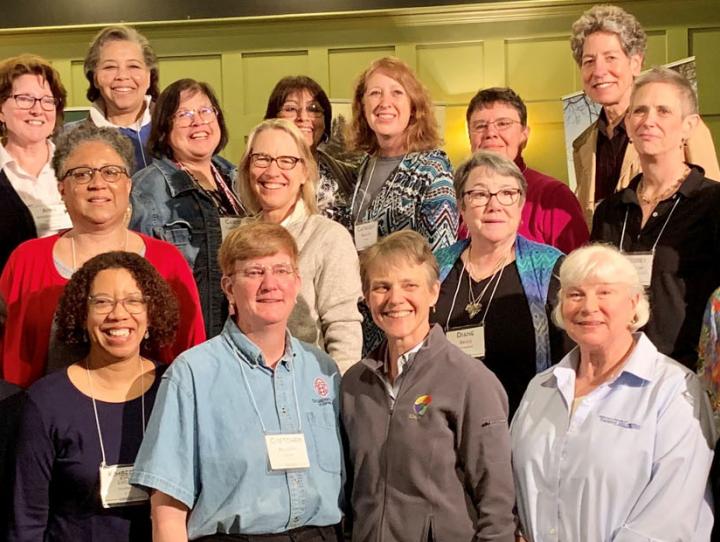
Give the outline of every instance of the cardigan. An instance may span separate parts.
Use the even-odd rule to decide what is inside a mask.
[[[15,248],[23,242],[37,237],[37,232],[34,220],[30,211],[10,182],[5,171],[0,169],[0,231],[2,235],[0,239],[0,270],[1,272],[10,255]]]
[[[558,260],[563,254],[556,248],[531,241],[518,234],[515,245],[516,257],[516,264],[535,329],[536,369],[538,373],[549,367],[552,363],[549,334],[549,324],[546,309],[548,292],[553,270]],[[444,281],[457,260],[465,249],[469,246],[471,240],[462,240],[445,249],[439,251],[436,255],[440,270],[440,282]]]

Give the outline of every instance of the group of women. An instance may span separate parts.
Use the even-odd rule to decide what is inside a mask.
[[[590,239],[618,246],[591,244],[568,255],[518,234],[529,186],[518,166],[506,156],[480,150],[453,172],[441,145],[429,94],[408,66],[394,57],[379,59],[360,75],[354,93],[350,145],[365,155],[358,169],[332,157],[322,148],[330,133],[331,103],[319,84],[304,76],[282,78],[272,91],[264,120],[251,133],[237,166],[219,156],[229,137],[220,103],[207,83],[182,78],[158,93],[157,61],[145,37],[123,26],[103,29],[91,44],[85,63],[92,108],[87,120],[62,128],[65,93],[56,71],[39,57],[24,55],[0,63],[0,117],[3,133],[0,205],[8,209],[0,292],[8,307],[0,349],[3,378],[27,389],[13,465],[9,540],[225,541],[442,540],[708,540],[713,521],[708,479],[715,441],[711,410],[694,366],[704,304],[720,282],[715,221],[720,188],[684,159],[682,148],[698,120],[695,92],[681,75],[656,69],[636,81],[627,125],[642,165],[641,176],[598,207]],[[716,382],[713,367],[715,302],[703,336],[702,369]],[[456,241],[460,216],[469,238]]]

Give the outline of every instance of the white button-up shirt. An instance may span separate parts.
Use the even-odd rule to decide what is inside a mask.
[[[536,376],[529,385],[511,425],[513,460],[519,515],[526,539],[537,542],[652,541],[656,540],[709,541],[712,524],[712,504],[707,484],[715,439],[709,402],[696,375],[681,365],[660,353],[644,334],[638,333],[634,349],[620,372],[587,395],[572,413],[579,351],[576,347],[557,365]]]

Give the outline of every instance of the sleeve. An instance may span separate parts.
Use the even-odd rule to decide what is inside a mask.
[[[155,177],[154,172],[157,171],[155,167],[151,165],[136,173],[132,178],[132,188],[130,196],[130,201],[132,213],[129,224],[129,228],[134,231],[158,238],[154,231],[155,217],[159,216],[159,211],[155,199],[151,196],[151,192],[146,190],[147,185],[155,182]]]
[[[701,516],[712,522],[712,505],[706,498],[709,471],[713,457],[714,438],[709,405],[698,379],[694,374],[688,374],[678,389],[672,391],[673,395],[666,406],[659,414],[653,453],[652,475],[650,480],[632,509],[626,522],[616,533],[613,542],[639,542],[649,540],[693,540],[697,533]]]
[[[458,443],[458,452],[461,463],[464,467],[465,483],[478,516],[474,541],[489,540],[514,542],[515,522],[513,510],[515,503],[514,483],[511,462],[511,449],[508,425],[508,398],[499,382],[488,369],[473,371],[469,376],[463,399],[462,421]]]
[[[720,338],[718,334],[718,319],[720,315],[720,289],[718,289],[710,297],[704,314],[700,337],[698,352],[698,374],[706,389],[709,393],[717,425],[720,408]]]
[[[551,200],[543,203],[546,210],[544,229],[547,233],[546,238],[548,243],[567,254],[586,243],[589,238],[589,232],[578,199],[566,185],[558,181],[556,188],[549,193]]]
[[[595,211],[592,218],[592,224],[590,236],[590,241],[595,242],[606,241],[603,235],[603,226],[606,220],[605,216],[607,212],[607,200],[603,200],[598,206]]]
[[[321,324],[325,350],[336,362],[343,373],[352,365],[361,359],[363,340],[361,322],[362,318],[358,309],[358,301],[362,295],[360,282],[358,257],[352,239],[347,231],[340,224],[332,223],[332,230],[328,227],[326,231],[334,234],[324,236],[323,249],[320,268],[314,277],[316,296],[316,305]]]
[[[702,167],[705,171],[705,176],[710,179],[720,182],[720,169],[711,132],[705,123],[701,119],[694,132],[688,140],[685,149],[686,160],[690,163],[696,164]]]
[[[50,486],[55,454],[55,449],[48,429],[37,406],[32,399],[27,399],[22,412],[17,443],[15,466],[15,479],[12,498],[12,510],[8,542],[42,542],[45,538],[50,502]]]
[[[130,481],[134,485],[160,491],[181,502],[190,509],[194,507],[196,496],[200,488],[197,455],[197,430],[194,395],[183,383],[184,378],[190,376],[190,370],[180,357],[173,364],[163,377],[143,440],[135,462],[134,471]]]
[[[418,226],[418,232],[427,239],[433,252],[439,249],[452,245],[457,239],[459,215],[453,185],[453,177],[450,163],[442,152],[439,156],[429,158],[433,161],[430,173],[433,177],[428,188],[422,196],[422,200],[419,207],[416,211],[416,222]]]

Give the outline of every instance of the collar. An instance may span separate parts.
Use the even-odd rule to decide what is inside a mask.
[[[522,158],[521,152],[519,152],[514,161],[514,162],[523,174],[523,176],[528,168],[528,167],[524,161],[523,156]]]
[[[398,371],[397,378],[402,374],[406,367],[409,367],[418,351],[422,348],[427,338],[427,335],[423,340],[406,352],[400,355],[397,361],[398,367]],[[390,369],[389,350],[386,350],[383,367],[383,372],[387,375]]]
[[[92,103],[89,112],[90,117],[94,124],[99,127],[106,127],[118,129],[121,128],[130,128],[139,131],[144,126],[150,124],[151,120],[151,116],[150,107],[152,98],[149,94],[144,97],[145,107],[143,115],[139,121],[128,127],[122,127],[114,124],[106,119],[104,104],[101,98]]]
[[[20,167],[15,158],[7,151],[3,145],[0,145],[0,169],[4,169],[6,167],[10,165],[16,169]],[[51,167],[50,165],[52,157],[55,151],[55,146],[53,142],[48,138],[47,143],[49,151],[49,155],[50,159],[43,168],[43,170],[47,167]]]
[[[303,200],[301,196],[300,196],[297,201],[292,212],[279,224],[286,228],[292,224],[305,221],[309,215]]]
[[[692,169],[680,187],[677,192],[686,198],[692,198],[697,196],[704,183],[704,169],[694,164],[686,164]],[[642,178],[642,172],[631,180],[627,188],[624,189],[621,194],[621,201],[626,204],[631,203],[639,205],[639,201],[637,195],[637,188]]]
[[[606,113],[604,108],[602,108],[598,117],[597,124],[600,133],[607,139],[607,131],[608,121]],[[621,120],[615,127],[613,137],[614,137],[620,132],[626,135],[626,128],[624,123],[627,110]]]
[[[405,355],[412,354],[412,358],[407,361],[405,365],[410,362],[415,361],[419,362],[425,359],[433,360],[436,356],[448,343],[442,328],[439,324],[433,324],[430,329],[429,333],[421,343],[409,351]],[[385,361],[388,355],[387,350],[387,339],[384,339],[381,344],[366,357],[361,360],[361,363],[373,371],[385,374]]]
[[[242,363],[246,363],[252,370],[260,367],[267,367],[264,357],[260,348],[247,337],[237,325],[231,317],[228,317],[223,328],[222,334],[234,349],[238,355],[238,361]],[[286,328],[285,337],[285,352],[275,367],[283,367],[287,370],[290,370],[290,364],[297,354],[293,351],[292,344],[292,337]]]

